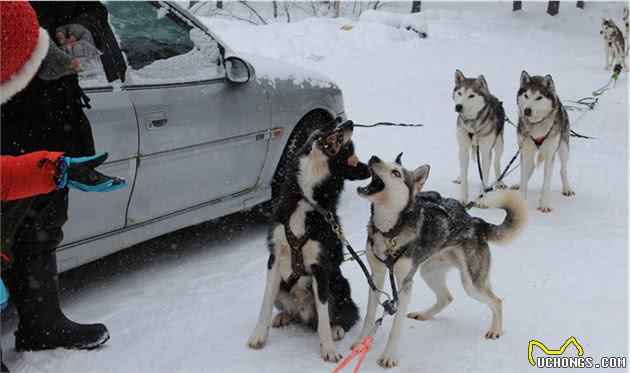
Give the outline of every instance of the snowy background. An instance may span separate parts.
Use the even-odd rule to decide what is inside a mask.
[[[429,38],[379,23],[362,21],[343,4],[348,18],[294,16],[291,24],[284,21],[261,26],[221,16],[202,17],[203,21],[236,52],[278,59],[325,74],[343,89],[347,116],[360,124],[380,121],[421,122],[425,128],[356,130],[355,141],[359,156],[366,161],[373,153],[390,160],[404,150],[403,163],[411,168],[428,162],[432,167],[426,189],[457,196],[457,186],[451,182],[457,175],[458,167],[454,109],[451,99],[455,68],[472,77],[484,73],[493,94],[503,101],[509,117],[516,121],[516,94],[521,70],[553,76],[560,97],[566,100],[583,98],[608,81],[599,29],[602,16],[611,16],[620,25],[623,3],[588,3],[584,11],[574,8],[574,2],[563,3],[558,17],[545,15],[546,4],[524,3],[524,11],[512,14],[511,3],[423,3],[422,20],[428,27]],[[528,205],[531,220],[523,235],[510,247],[493,247],[492,287],[503,302],[505,335],[493,342],[483,338],[492,316],[487,307],[466,296],[454,271],[447,280],[456,301],[432,321],[405,321],[401,341],[399,372],[535,372],[526,359],[529,340],[536,339],[555,349],[574,335],[584,348],[585,356],[628,356],[627,142],[628,117],[627,74],[623,73],[615,88],[603,95],[595,111],[586,113],[572,128],[599,140],[572,139],[569,178],[577,195],[572,198],[561,197],[558,163],[552,180],[552,214],[536,212],[543,172],[536,172],[530,183]],[[320,361],[317,333],[298,326],[271,331],[267,346],[259,352],[245,347],[255,323],[262,297],[267,256],[265,221],[250,214],[239,214],[151,241],[62,275],[63,309],[74,320],[105,322],[113,338],[100,350],[84,352],[64,350],[16,354],[12,347],[16,316],[2,326],[2,345],[8,365],[16,372],[175,372],[330,372],[336,365]],[[365,240],[369,205],[354,193],[359,183],[348,183],[339,211],[348,239],[360,248]],[[367,286],[357,265],[351,262],[343,266],[363,315],[367,301]],[[384,347],[392,319],[387,319],[363,365],[362,372],[382,372],[375,362]],[[409,311],[421,310],[435,302],[432,294],[418,276]],[[506,126],[504,164],[516,150],[515,129]],[[472,213],[496,223],[504,218],[501,211],[472,209]],[[359,324],[337,346],[346,355],[359,332]],[[408,12],[410,4],[389,4],[382,11]],[[471,167],[471,196],[479,188]],[[511,185],[519,179],[516,171],[506,181]]]

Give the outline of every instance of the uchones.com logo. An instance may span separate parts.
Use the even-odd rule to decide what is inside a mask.
[[[569,337],[559,349],[549,349],[542,342],[535,340],[530,340],[528,348],[528,357],[530,365],[540,368],[626,368],[627,364],[627,357],[602,357],[598,360],[589,356],[584,356],[584,350],[575,337]],[[567,349],[572,344],[577,352],[577,356],[569,356],[570,352],[565,353]],[[543,352],[543,356],[533,357],[534,346],[538,347]]]

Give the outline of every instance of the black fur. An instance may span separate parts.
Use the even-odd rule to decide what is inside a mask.
[[[311,211],[306,214],[305,225],[309,238],[319,242],[322,249],[315,265],[311,266],[310,271],[317,281],[318,285],[318,293],[322,302],[328,301],[331,325],[339,325],[347,332],[359,319],[358,308],[351,298],[351,290],[348,281],[341,273],[340,266],[343,261],[343,246],[323,217],[317,211]],[[338,223],[337,207],[345,180],[365,179],[370,177],[370,171],[366,164],[360,162],[354,167],[348,165],[348,159],[354,155],[354,144],[350,141],[343,145],[337,155],[328,159],[329,175],[312,190],[313,201],[326,210],[331,212]],[[304,198],[298,182],[300,159],[308,155],[312,148],[313,144],[328,133],[319,130],[312,134],[293,159],[287,171],[272,219],[272,225],[268,235],[270,251],[272,248],[272,231],[279,223],[288,227],[291,216],[297,208],[299,202]],[[296,320],[316,328],[317,322],[316,312],[312,312],[313,320]],[[280,292],[287,292],[288,285],[283,278]],[[270,254],[269,267],[273,264],[273,254]],[[291,315],[295,318],[300,315]]]

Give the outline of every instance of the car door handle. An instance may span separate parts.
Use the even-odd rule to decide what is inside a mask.
[[[156,112],[150,113],[145,114],[145,123],[148,130],[160,129],[166,127],[168,124],[168,120],[166,112]]]

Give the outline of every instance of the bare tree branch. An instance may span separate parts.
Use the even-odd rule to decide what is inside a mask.
[[[243,5],[249,9],[262,23],[266,25],[267,23],[263,17],[251,6],[245,1],[239,1],[239,3]]]

